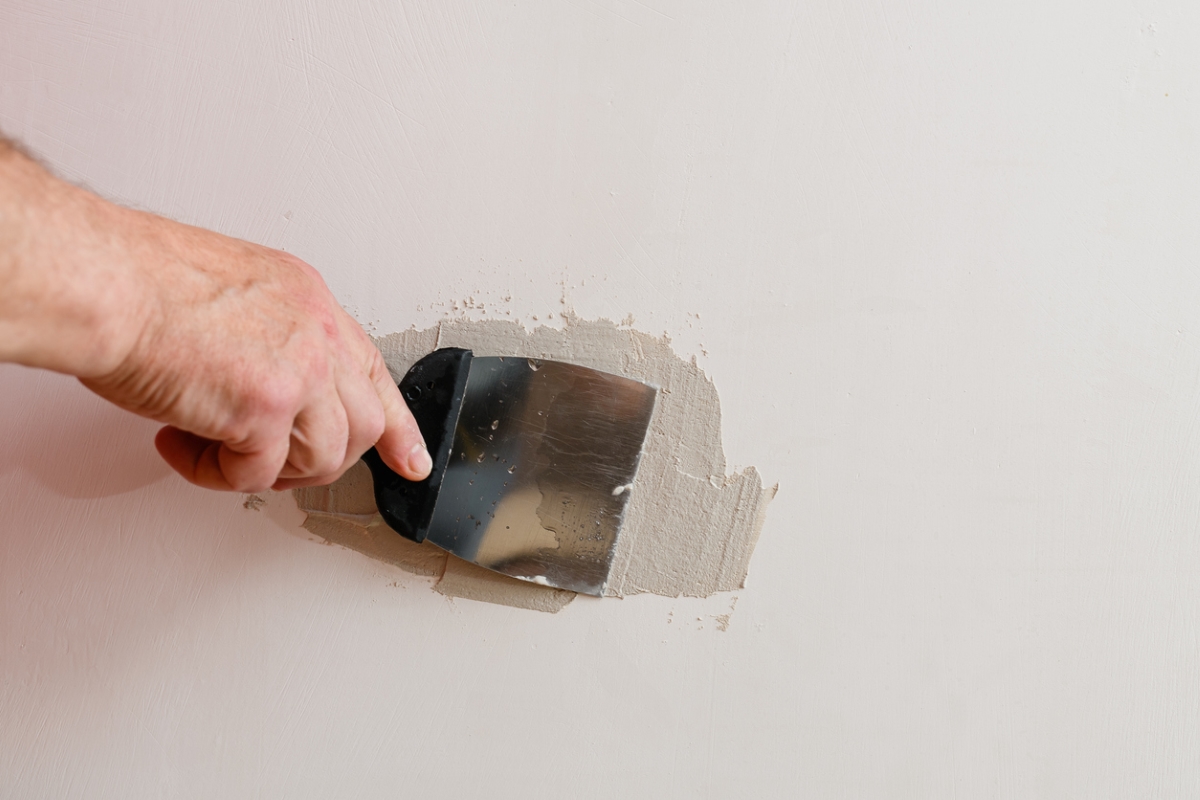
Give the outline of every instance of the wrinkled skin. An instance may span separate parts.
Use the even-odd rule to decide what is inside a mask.
[[[429,458],[418,430],[377,349],[355,321],[342,310],[315,269],[288,254],[116,205],[54,178],[15,150],[0,145],[0,281],[6,290],[0,304],[0,359],[76,374],[89,389],[125,409],[166,424],[155,440],[160,454],[183,478],[203,487],[247,492],[327,483],[336,479],[374,444],[392,469],[414,481],[429,472]]]

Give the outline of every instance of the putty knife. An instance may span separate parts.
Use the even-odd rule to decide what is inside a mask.
[[[414,542],[427,541],[475,564],[519,579],[593,595],[602,595],[655,403],[656,388],[630,379],[567,363],[518,357],[474,357],[470,350],[447,348],[435,351],[415,364],[398,385],[422,432],[433,461],[431,476],[420,482],[406,481],[387,467],[373,448],[363,458],[372,472],[378,510],[389,526]]]

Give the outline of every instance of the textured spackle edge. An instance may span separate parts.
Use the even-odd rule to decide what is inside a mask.
[[[346,547],[383,562],[392,564],[414,574],[440,576],[444,570],[446,553],[435,547],[419,545],[395,534],[379,516],[374,499],[372,478],[365,464],[358,462],[333,485],[294,489],[293,495],[299,508],[308,514],[302,526],[328,542]]]
[[[668,596],[703,596],[744,588],[750,558],[765,520],[765,509],[778,487],[764,490],[759,474],[753,467],[726,476],[720,429],[720,405],[715,387],[694,361],[684,361],[671,350],[668,337],[656,337],[603,320],[587,321],[566,313],[562,330],[543,326],[530,330],[518,323],[502,320],[446,320],[431,328],[390,334],[376,341],[395,380],[399,380],[418,358],[439,347],[467,347],[480,356],[516,356],[561,360],[637,379],[659,387],[657,404],[617,546],[606,594],[614,596],[647,592]],[[555,612],[569,601],[571,593],[506,578],[449,557],[437,590],[448,595]],[[324,495],[301,489],[296,492],[299,507],[322,516],[375,513],[373,500],[362,488],[364,470],[333,485]],[[356,533],[337,543],[367,552],[353,544],[363,540]]]
[[[441,579],[434,587],[435,591],[450,597],[458,597],[552,613],[556,613],[576,598],[577,593],[522,581],[488,570],[453,556],[449,556]]]
[[[492,573],[453,557],[433,545],[417,544],[396,534],[383,521],[376,508],[369,470],[360,461],[336,483],[327,487],[311,487],[292,491],[298,505],[307,515],[302,527],[331,544],[336,544],[414,574],[439,578],[434,588],[442,594],[553,613],[558,611],[573,599],[573,593],[521,582]]]
[[[727,476],[720,429],[720,403],[715,387],[694,361],[685,361],[672,351],[669,340],[619,326],[607,320],[586,321],[567,313],[562,330],[543,326],[530,331],[518,323],[500,320],[446,321],[437,326],[437,347],[468,347],[481,356],[508,355],[566,361],[641,380],[659,387],[658,401],[617,546],[606,594],[617,596],[645,592],[669,596],[701,596],[743,588],[753,550],[765,519],[765,508],[776,489],[764,490],[760,476],[753,467]]]

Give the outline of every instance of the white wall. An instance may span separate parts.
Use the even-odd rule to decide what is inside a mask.
[[[584,317],[625,317],[698,359],[722,392],[727,456],[782,484],[726,632],[716,624],[735,598],[578,601],[556,616],[443,598],[422,579],[306,538],[287,495],[248,511],[241,498],[192,490],[155,460],[151,425],[108,409],[66,378],[0,368],[0,795],[16,797],[890,797],[1196,797],[1200,790],[1200,241],[1200,6],[1182,1],[1085,3],[698,3],[675,0],[293,2],[212,0],[11,0],[0,7],[0,128],[23,139],[62,173],[123,201],[291,251],[315,264],[350,311],[377,333],[430,324],[468,298],[532,324],[568,304]]]

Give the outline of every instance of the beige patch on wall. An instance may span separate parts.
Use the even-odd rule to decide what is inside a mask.
[[[543,326],[530,331],[517,322],[452,320],[421,331],[413,330],[392,334],[376,341],[396,381],[423,355],[442,347],[464,347],[481,356],[516,356],[564,361],[640,380],[660,387],[656,408],[618,542],[605,595],[616,596],[646,592],[667,596],[704,596],[742,588],[767,507],[777,488],[765,489],[754,467],[727,476],[720,432],[720,407],[716,388],[693,361],[685,361],[672,351],[668,340],[625,328],[606,320],[586,321],[568,314],[563,330]],[[360,463],[331,486],[294,490],[298,507],[308,513],[305,528],[323,538],[417,574],[441,576],[434,588],[446,595],[554,612],[573,600],[573,593],[513,579],[460,560],[431,545],[417,545],[388,529],[376,511],[370,472]]]

